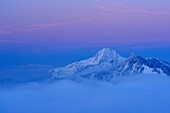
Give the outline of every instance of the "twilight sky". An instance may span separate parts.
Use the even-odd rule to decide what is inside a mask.
[[[99,48],[106,47],[111,47],[116,49],[114,50],[125,51],[141,51],[140,54],[158,57],[165,58],[165,60],[170,61],[169,57],[170,49],[170,5],[170,0],[146,0],[144,1],[138,0],[67,0],[2,0],[0,2],[0,51],[1,59],[4,64],[6,63],[3,59],[11,59],[15,55],[16,58],[21,59],[16,56],[27,55],[33,56],[34,55],[51,55],[56,52],[69,51],[75,49],[77,50],[71,54],[77,53],[79,55],[81,50],[91,50],[91,52],[86,52],[90,56],[94,54]],[[62,56],[59,53],[55,56]],[[71,51],[70,53],[64,55],[66,56],[70,55]],[[93,50],[88,48],[97,48]],[[148,50],[146,54],[146,50]],[[47,57],[43,58],[46,59]]]

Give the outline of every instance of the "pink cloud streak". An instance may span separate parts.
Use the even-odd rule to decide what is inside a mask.
[[[34,28],[42,28],[53,27],[66,24],[68,23],[54,23],[52,24],[42,24],[34,25],[30,25],[27,27]]]
[[[90,19],[86,20],[80,20],[67,22],[59,23],[45,24],[29,25],[28,26],[28,27],[33,28],[45,28],[58,26],[63,25],[73,24],[87,22],[95,20],[93,19]]]
[[[7,31],[1,31],[0,29],[0,35],[7,34],[11,34],[11,32]]]
[[[9,34],[15,33],[18,32],[29,32],[39,30],[41,29],[45,29],[51,27],[55,27],[63,25],[75,24],[87,22],[94,21],[94,19],[88,19],[86,20],[79,20],[67,22],[57,23],[43,24],[29,25],[19,25],[17,24],[7,25],[0,27],[0,35]]]
[[[7,25],[3,27],[5,28],[12,28],[18,26],[20,24],[10,24],[12,25]]]
[[[108,1],[96,0],[96,2],[104,4],[108,4],[120,7],[125,8],[129,8],[127,5],[118,3],[110,2]]]
[[[7,40],[0,40],[0,43],[31,43],[29,42],[23,41],[19,41]]]
[[[94,5],[97,7],[105,11],[115,12],[126,13],[139,13],[150,14],[165,15],[170,15],[170,12],[160,11],[153,11],[142,8],[136,8],[130,7],[124,4],[122,4],[111,2],[99,0],[95,0],[99,3],[101,3],[101,5]],[[118,8],[104,6],[106,5],[110,5],[118,7]]]

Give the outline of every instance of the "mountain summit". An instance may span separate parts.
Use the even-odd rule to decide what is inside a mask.
[[[157,58],[144,58],[140,56],[136,56],[132,53],[133,54],[130,54],[128,58],[125,58],[116,53],[117,52],[110,48],[103,48],[93,57],[89,58],[89,59],[73,63],[68,65],[64,67],[60,67],[49,71],[48,76],[52,79],[64,79],[83,78],[93,79],[104,80],[110,80],[114,77],[117,76],[121,76],[133,74],[148,73],[153,74],[151,73],[158,74],[163,74],[169,76],[170,76],[170,65],[167,63]]]
[[[111,62],[115,65],[119,64],[126,59],[120,56],[120,55],[116,53],[117,52],[112,49],[108,48],[104,48],[102,49],[98,52],[97,53],[95,56],[89,59],[88,59],[84,61],[88,61],[95,64],[99,64],[103,62]]]
[[[109,60],[107,61],[112,60],[113,60],[118,57],[120,56],[116,53],[117,52],[112,49],[108,48],[104,48],[100,50],[94,57],[98,62],[102,60]]]

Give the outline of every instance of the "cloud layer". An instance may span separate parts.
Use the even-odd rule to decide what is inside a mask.
[[[170,15],[170,12],[162,11],[149,10],[144,8],[136,8],[128,6],[127,5],[118,3],[105,1],[101,0],[95,0],[99,3],[101,3],[95,6],[105,11],[113,12],[124,13],[138,13],[149,14],[164,15]],[[109,5],[112,5],[112,7],[109,7]]]
[[[9,34],[21,32],[28,32],[35,31],[48,28],[53,27],[61,26],[63,25],[76,24],[83,23],[87,22],[94,21],[94,19],[87,19],[83,20],[77,20],[68,22],[58,23],[41,24],[28,25],[20,24],[14,24],[2,26],[0,28],[0,35]]]
[[[162,112],[165,113],[169,113],[170,91],[170,85],[169,78],[158,76],[153,76],[148,75],[144,76],[137,76],[117,78],[114,79],[113,84],[104,82],[90,81],[85,81],[81,83],[81,84],[69,81],[60,81],[53,84],[43,84],[31,83],[19,86],[20,87],[9,89],[1,88],[0,103],[0,113],[11,113],[15,112],[20,113],[40,113],[38,112],[45,113],[54,113],[58,112],[63,113],[95,113],[93,112],[102,113],[106,112],[110,113],[114,112],[119,113],[128,113],[126,112],[133,113],[158,113]]]

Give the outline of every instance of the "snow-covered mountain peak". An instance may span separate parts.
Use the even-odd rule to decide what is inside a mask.
[[[116,53],[117,52],[112,49],[108,48],[104,48],[100,50],[94,57],[99,60],[111,60],[118,56],[120,56]]]
[[[95,56],[88,59],[77,62],[75,62],[64,67],[57,68],[49,72],[51,73],[53,77],[62,78],[68,77],[74,75],[79,75],[83,73],[83,74],[87,74],[95,72],[103,71],[111,69],[125,62],[126,58],[121,57],[120,55],[116,53],[113,49],[108,48],[104,48],[97,52],[97,54]]]
[[[116,53],[117,52],[110,48],[104,48],[102,49],[98,52],[97,53],[93,58],[94,62],[98,63],[103,62],[107,62],[108,60],[108,62],[112,61],[116,63],[119,63],[125,61],[125,58],[121,57],[120,55]]]
[[[55,68],[55,69],[49,71],[49,74],[50,78],[61,79],[75,78],[80,77],[92,79],[106,80],[110,80],[115,76],[122,76],[132,74],[138,74],[142,73],[144,74],[149,72],[150,73],[164,74],[170,76],[170,68],[169,63],[167,63],[157,58],[144,58],[141,56],[136,56],[132,53],[130,54],[128,58],[121,57],[120,55],[116,53],[117,52],[110,48],[104,48],[97,52],[97,54],[95,56],[88,59],[77,62],[75,62],[64,67]]]

